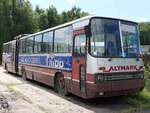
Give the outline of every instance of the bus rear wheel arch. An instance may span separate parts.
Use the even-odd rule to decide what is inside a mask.
[[[66,85],[65,81],[64,76],[63,74],[59,72],[60,73],[56,73],[55,75],[54,84],[55,91],[60,94],[60,95],[65,96],[68,94]]]

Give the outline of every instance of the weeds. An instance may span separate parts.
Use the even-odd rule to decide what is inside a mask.
[[[150,108],[150,65],[146,65],[145,68],[145,74],[144,72],[145,76],[145,87],[143,91],[127,97],[127,99],[125,99],[125,102],[131,105],[131,107],[127,110],[122,113],[133,113],[140,110],[148,108]]]
[[[146,79],[150,79],[150,64],[146,64],[148,65],[145,65],[145,74],[144,72]]]

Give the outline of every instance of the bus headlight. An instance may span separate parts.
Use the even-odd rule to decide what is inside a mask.
[[[98,80],[104,80],[104,75],[99,75],[98,78]]]
[[[105,79],[103,74],[95,74],[96,81],[95,79],[96,82],[100,81],[104,81],[104,79]]]

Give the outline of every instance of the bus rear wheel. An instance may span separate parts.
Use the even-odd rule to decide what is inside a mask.
[[[7,64],[5,64],[5,70],[8,72]]]
[[[23,80],[27,80],[26,73],[24,70],[22,76]]]
[[[54,82],[56,82],[55,86],[56,84],[55,88],[56,86],[56,91],[63,96],[66,96],[67,94],[67,90],[64,77],[64,76],[60,74],[56,77],[56,81]]]

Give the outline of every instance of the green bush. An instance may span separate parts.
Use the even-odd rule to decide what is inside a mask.
[[[144,74],[146,79],[150,79],[150,64],[146,64],[148,65],[145,65],[145,69],[143,70],[145,70]]]
[[[121,113],[133,113],[137,111],[144,110],[142,109],[150,108],[150,64],[147,65],[145,65],[145,73],[144,71],[145,77],[145,86],[143,91],[139,92],[138,92],[135,94],[128,96],[125,98],[125,102],[130,105],[130,106],[131,107]]]

